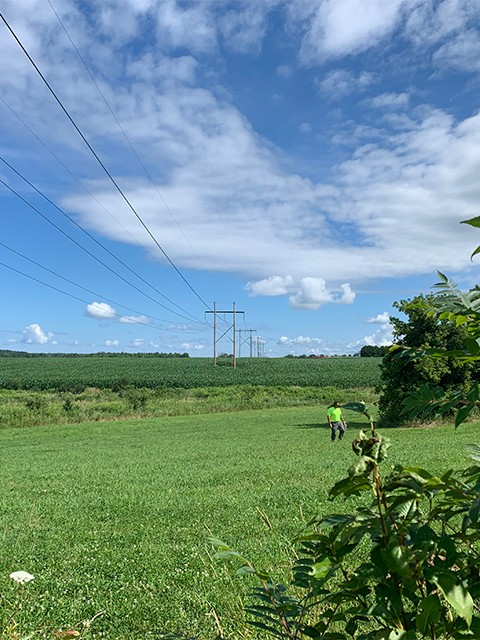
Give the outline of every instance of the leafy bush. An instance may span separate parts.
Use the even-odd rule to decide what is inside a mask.
[[[381,365],[381,380],[379,406],[382,426],[396,426],[407,418],[402,412],[405,399],[414,391],[425,385],[441,386],[445,391],[467,386],[473,373],[473,366],[458,359],[454,354],[464,344],[466,337],[466,330],[464,326],[448,319],[431,313],[435,298],[433,294],[426,296],[420,295],[411,300],[403,300],[393,304],[397,309],[407,316],[406,320],[391,318],[394,329],[394,337],[396,346],[404,350],[427,353],[429,349],[442,349],[452,354],[442,359],[427,356],[420,358],[398,357],[398,352],[392,351],[386,355]]]

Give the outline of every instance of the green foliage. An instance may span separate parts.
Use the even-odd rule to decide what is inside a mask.
[[[88,388],[77,394],[63,392],[0,390],[0,428],[13,427],[26,427],[45,424],[62,424],[86,421],[123,419],[131,417],[162,417],[174,415],[190,415],[238,411],[270,409],[281,407],[297,407],[329,405],[335,400],[342,402],[360,394],[357,389],[340,389],[331,386],[315,387],[244,385],[219,387],[203,387],[195,389],[168,388],[148,389],[127,386],[115,391],[104,389]],[[369,402],[377,402],[377,396],[373,389],[362,388],[361,395]]]
[[[477,216],[471,219],[462,221],[462,224],[467,224],[474,227],[479,228],[480,228],[480,216]],[[474,251],[471,256],[471,259],[480,252],[480,246],[474,250]]]
[[[423,363],[427,360],[445,365],[453,361],[463,367],[463,370],[468,372],[461,384],[446,385],[440,381],[435,387],[425,384],[411,388],[404,398],[402,413],[405,417],[420,416],[439,416],[456,410],[455,421],[456,428],[479,409],[480,401],[478,363],[480,359],[480,289],[476,287],[467,292],[461,292],[455,284],[443,274],[438,271],[439,281],[435,286],[435,293],[430,302],[429,316],[441,322],[448,322],[462,331],[460,343],[439,348],[403,348],[396,354],[392,354],[395,359],[414,363]]]
[[[373,495],[370,506],[359,506],[350,513],[332,513],[312,519],[307,530],[298,536],[290,583],[277,583],[269,570],[260,569],[219,541],[215,541],[218,558],[230,558],[240,563],[239,575],[254,576],[259,584],[251,593],[251,603],[246,608],[251,624],[272,636],[289,640],[313,638],[319,640],[416,640],[423,639],[438,640],[476,638],[480,636],[480,618],[474,615],[480,593],[479,551],[480,535],[480,465],[472,466],[459,473],[449,471],[438,476],[418,467],[397,466],[383,479],[379,466],[387,456],[389,441],[378,433],[372,420],[370,432],[361,432],[352,447],[359,460],[350,467],[347,477],[335,483],[330,491],[330,498]],[[357,411],[368,414],[360,402]],[[473,452],[480,460],[480,448]]]
[[[381,378],[379,407],[382,425],[395,426],[407,419],[403,410],[405,399],[426,386],[437,386],[443,388],[446,392],[466,388],[475,372],[473,366],[460,356],[467,334],[465,323],[456,323],[448,315],[431,313],[437,297],[432,294],[426,296],[420,295],[411,300],[403,300],[393,304],[406,318],[390,318],[394,328],[395,347],[385,357],[381,366]],[[440,353],[444,354],[444,358],[434,357]]]
[[[413,416],[439,416],[456,410],[455,424],[456,428],[475,412],[480,405],[478,384],[480,377],[477,366],[480,359],[480,287],[477,286],[467,292],[460,291],[455,283],[442,273],[438,272],[439,282],[434,285],[434,295],[429,296],[426,317],[440,328],[446,323],[457,330],[456,340],[442,344],[436,343],[414,344],[400,343],[388,362],[395,360],[393,367],[434,367],[446,369],[454,376],[462,370],[463,376],[458,379],[432,377],[412,385],[407,394],[403,393],[403,408],[401,413],[404,417]],[[461,222],[480,229],[480,216]],[[480,252],[480,246],[473,252],[472,258]]]
[[[90,387],[113,390],[119,392],[130,387],[153,389],[161,388],[182,389],[246,385],[316,387],[334,386],[338,388],[373,387],[380,383],[380,358],[326,358],[322,359],[248,358],[238,359],[236,370],[231,365],[230,360],[215,367],[212,359],[204,358],[156,357],[137,357],[119,354],[115,357],[97,355],[71,357],[58,355],[54,357],[40,356],[34,357],[8,356],[0,357],[0,389],[47,390],[81,393]]]

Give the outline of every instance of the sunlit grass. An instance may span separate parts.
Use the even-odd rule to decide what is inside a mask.
[[[84,638],[136,639],[152,637],[162,630],[181,631],[207,639],[214,638],[220,625],[227,638],[255,637],[242,620],[241,600],[249,585],[234,576],[234,568],[211,561],[210,535],[221,539],[259,564],[284,574],[290,541],[312,515],[344,509],[344,501],[330,502],[327,498],[329,487],[342,476],[353,460],[350,443],[359,428],[368,426],[351,414],[345,441],[332,444],[324,424],[325,407],[287,409],[91,424],[1,430],[2,458],[0,469],[0,590],[4,624],[20,620],[25,634],[35,632],[33,637],[50,638],[55,630],[78,629]],[[479,441],[480,424],[469,424],[455,431],[452,427],[394,430],[387,433],[393,442],[389,461],[425,466],[434,472],[467,465],[466,444]],[[16,585],[8,575],[19,569],[35,575],[33,583]]]

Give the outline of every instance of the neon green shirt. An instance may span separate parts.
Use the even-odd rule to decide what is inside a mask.
[[[330,407],[327,412],[327,416],[330,417],[331,422],[336,422],[341,421],[342,415],[341,409],[340,408]]]

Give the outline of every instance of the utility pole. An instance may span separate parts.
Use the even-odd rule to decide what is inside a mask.
[[[254,336],[252,341],[251,346],[253,342],[255,349],[256,353],[256,357],[262,357],[264,356],[265,346],[265,341],[259,336]]]
[[[213,328],[214,336],[213,338],[214,366],[217,366],[217,352],[216,345],[224,336],[231,333],[232,334],[230,338],[233,344],[233,368],[236,368],[236,315],[245,313],[242,311],[237,311],[235,302],[233,302],[233,310],[217,310],[215,302],[213,306],[213,311],[208,311],[205,313],[213,313],[214,317]],[[223,332],[221,336],[217,338],[217,314],[233,314],[233,320],[232,324],[227,326],[227,329]]]
[[[252,356],[252,334],[255,334],[257,330],[251,329],[240,329],[238,330],[239,340],[239,347],[238,352],[239,358],[241,355],[241,348],[245,343],[249,342],[250,346],[250,359]],[[246,334],[245,333],[250,335],[248,336],[242,340],[242,334]]]

